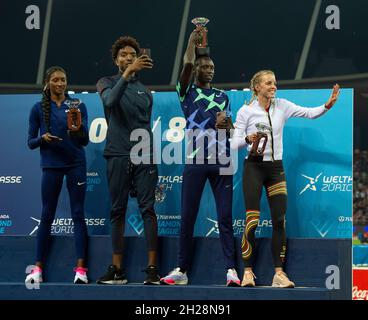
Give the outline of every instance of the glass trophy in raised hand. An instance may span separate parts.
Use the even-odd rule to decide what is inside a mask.
[[[196,45],[196,55],[199,56],[205,55],[209,56],[209,51],[207,34],[208,32],[207,28],[205,27],[206,25],[209,21],[210,20],[204,17],[198,17],[191,20],[191,22],[196,26],[196,30],[199,32],[200,38],[199,42]]]
[[[256,134],[257,134],[256,140],[253,142],[250,154],[254,156],[263,156],[267,144],[268,138],[268,133],[272,133],[272,127],[267,124],[263,123],[257,123],[256,126],[257,130],[258,130]]]

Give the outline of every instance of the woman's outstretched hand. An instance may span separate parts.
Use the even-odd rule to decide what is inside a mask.
[[[325,106],[326,109],[330,109],[336,102],[338,98],[340,91],[340,86],[337,84],[335,84],[333,88],[333,90],[329,99],[326,103]]]

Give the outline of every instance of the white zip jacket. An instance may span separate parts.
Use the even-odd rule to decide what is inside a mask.
[[[324,114],[327,110],[324,105],[311,108],[299,106],[285,99],[276,98],[272,104],[268,112],[260,105],[257,100],[253,101],[250,105],[243,105],[239,110],[237,114],[234,133],[230,145],[233,150],[247,146],[248,152],[250,151],[252,145],[248,145],[245,140],[245,137],[258,131],[256,127],[256,123],[263,123],[272,127],[272,132],[268,134],[268,139],[264,153],[263,161],[282,160],[283,152],[283,128],[288,118],[295,117],[300,117],[314,119],[319,117]]]

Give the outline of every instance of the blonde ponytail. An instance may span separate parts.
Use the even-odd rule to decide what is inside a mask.
[[[250,81],[250,90],[252,91],[252,95],[250,100],[248,104],[249,105],[255,100],[256,100],[258,94],[257,93],[255,89],[255,86],[259,83],[260,83],[261,78],[263,75],[270,74],[274,75],[274,72],[271,70],[263,70],[259,71],[255,74],[253,76],[251,80]],[[246,104],[247,104],[246,100],[245,103]]]

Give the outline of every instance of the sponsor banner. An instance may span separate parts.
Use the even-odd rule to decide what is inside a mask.
[[[22,176],[0,176],[0,184],[21,184],[22,182]]]
[[[55,218],[51,226],[51,235],[67,235],[74,234],[74,224],[72,218]],[[86,218],[85,221],[90,234],[101,234],[101,232],[95,231],[102,228],[105,229],[106,225],[106,218]],[[29,236],[36,235],[41,221],[39,218],[31,217],[30,218],[33,222],[32,230],[29,232]]]
[[[353,290],[352,294],[353,300],[368,300],[368,267],[366,268],[353,268]]]
[[[158,232],[159,236],[179,236],[180,228],[181,214],[173,215],[168,215],[158,214],[157,217]],[[144,232],[143,221],[140,214],[132,214],[127,218],[128,223],[128,227],[126,227],[125,234],[128,236],[143,236]]]
[[[95,188],[101,184],[101,178],[98,172],[87,172],[87,186],[86,190],[87,192],[91,192],[95,191]]]
[[[2,214],[0,210],[0,235],[3,235],[7,233],[10,233],[10,229],[12,228],[13,224],[13,222],[11,218],[8,214],[3,213]]]
[[[287,180],[288,202],[286,217],[287,236],[295,238],[351,238],[352,192],[352,89],[342,89],[337,104],[323,116],[314,120],[294,118],[289,120],[284,129],[284,166]],[[9,132],[17,132],[12,138],[11,145],[4,138],[0,142],[2,153],[0,161],[0,191],[1,197],[0,210],[11,213],[11,218],[2,221],[11,220],[11,226],[1,226],[2,234],[29,235],[36,227],[41,214],[41,175],[39,150],[28,150],[27,145],[28,114],[34,103],[40,100],[41,95],[0,95],[0,101],[5,117],[0,118],[0,136],[7,136]],[[159,177],[155,192],[159,234],[167,236],[177,236],[180,229],[180,210],[183,164],[168,163],[167,159],[172,154],[184,155],[184,129],[186,123],[175,92],[161,92],[153,94],[154,101],[152,117],[152,129],[154,137],[156,159],[158,163]],[[102,155],[106,140],[107,126],[99,96],[95,94],[78,94],[73,97],[83,100],[88,110],[90,142],[86,149],[87,163],[87,190],[85,206],[85,219],[105,219],[103,224],[87,226],[90,234],[109,234],[110,199],[107,185],[106,170],[106,162]],[[218,237],[217,215],[215,202],[209,183],[204,188],[194,234],[196,236]],[[246,150],[240,150],[237,160],[237,170],[234,176],[233,210],[232,214],[234,233],[237,237],[241,237],[244,227],[245,209],[242,185],[243,161],[246,155]],[[330,97],[331,90],[279,90],[276,95],[303,106],[319,106]],[[59,199],[53,232],[59,234],[72,234],[72,225],[66,225],[58,219],[70,219],[69,195],[64,183]],[[128,198],[127,219],[125,234],[129,236],[143,236],[141,215],[135,198]],[[260,208],[261,214],[256,234],[260,237],[270,237],[272,233],[272,220],[264,191]],[[244,102],[250,100],[250,91],[228,91],[234,120],[237,112]]]

